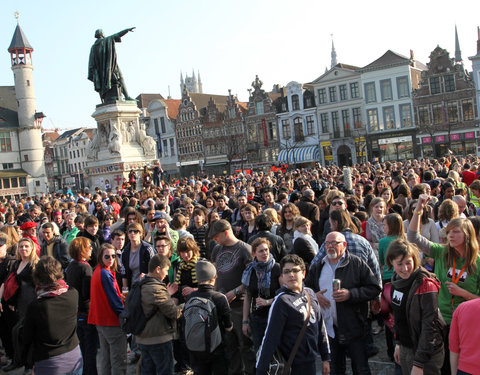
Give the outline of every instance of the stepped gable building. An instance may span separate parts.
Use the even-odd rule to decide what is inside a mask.
[[[0,197],[14,198],[18,199],[24,196],[31,196],[47,192],[48,184],[44,162],[44,150],[42,142],[41,124],[45,114],[36,111],[36,101],[34,89],[33,70],[33,62],[32,58],[33,48],[27,39],[18,22],[8,50],[10,54],[11,67],[14,75],[15,86],[0,86]]]
[[[226,103],[218,105],[212,98],[209,101],[205,113],[203,127],[203,135],[205,155],[205,172],[209,174],[219,174],[230,173],[232,169],[243,169],[242,165],[247,162],[245,153],[246,145],[244,128],[243,123],[243,116],[246,110],[246,103],[239,103],[229,89],[229,94],[226,98]]]
[[[477,154],[478,143],[477,141],[478,119],[477,102],[475,84],[470,75],[463,66],[457,32],[456,34],[456,50],[454,58],[450,58],[448,51],[438,46],[431,52],[427,69],[422,74],[419,88],[413,91],[413,99],[415,120],[419,129],[418,142],[421,146],[423,157],[439,157],[446,154],[451,150],[455,155]]]
[[[205,156],[204,147],[204,125],[209,122],[207,107],[209,107],[212,113],[223,113],[225,109],[227,100],[227,96],[215,95],[196,93],[190,93],[184,85],[182,95],[181,104],[179,105],[176,123],[176,135],[178,150],[178,163],[177,165],[182,176],[194,175],[204,171]],[[218,122],[216,118],[211,117],[212,122],[213,126],[218,126]],[[213,102],[215,106],[209,106],[209,102]]]
[[[419,157],[420,153],[420,148],[417,143],[415,122],[413,118],[412,97],[412,90],[418,89],[422,72],[428,67],[415,60],[412,50],[409,58],[389,50],[384,55],[359,70],[364,92],[364,102],[366,115],[367,133],[366,137],[369,160],[383,160],[381,161],[408,159]]]
[[[280,145],[276,115],[276,107],[273,102],[282,97],[280,92],[272,92],[268,93],[262,89],[263,83],[257,75],[251,86],[253,87],[253,92],[250,93],[247,112],[245,116],[245,120],[247,137],[247,156],[249,167],[254,168],[262,168],[277,163]]]

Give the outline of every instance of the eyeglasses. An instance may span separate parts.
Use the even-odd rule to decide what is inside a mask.
[[[132,229],[128,230],[129,235],[131,233],[137,234],[141,232],[140,231],[135,229]]]
[[[336,246],[340,244],[341,243],[343,243],[343,241],[325,241],[324,243],[325,247],[330,246]]]
[[[340,206],[344,204],[342,201],[337,201],[330,203],[334,206]]]
[[[302,271],[300,268],[293,268],[291,269],[285,269],[281,272],[285,275],[287,275],[291,273],[296,274]]]
[[[114,259],[116,258],[116,254],[108,255],[110,254],[105,254],[104,257],[105,260]]]

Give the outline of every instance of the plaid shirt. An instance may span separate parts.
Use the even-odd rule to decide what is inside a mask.
[[[350,253],[355,255],[359,257],[366,262],[381,285],[382,278],[378,261],[372,247],[368,241],[363,237],[359,235],[353,233],[348,229],[341,233],[345,236],[347,244],[347,248]],[[325,247],[323,243],[311,264],[315,264],[322,261],[322,260],[326,255]]]

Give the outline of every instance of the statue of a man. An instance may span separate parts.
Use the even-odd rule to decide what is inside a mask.
[[[117,57],[115,47],[115,42],[121,42],[121,37],[128,33],[133,31],[136,27],[132,27],[107,37],[104,36],[102,28],[95,31],[95,37],[97,39],[91,48],[89,59],[88,77],[94,84],[95,91],[99,93],[103,102],[120,99],[115,86],[119,88],[123,94],[126,100],[133,100],[128,94],[120,69],[117,64]]]

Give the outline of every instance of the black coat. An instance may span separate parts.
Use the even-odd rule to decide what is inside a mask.
[[[68,245],[66,241],[59,236],[54,237],[53,253],[53,257],[61,263],[63,269],[66,269],[70,261],[70,257],[68,253]],[[47,245],[45,241],[44,241],[41,247],[40,256],[44,256],[47,255]]]
[[[336,303],[338,326],[337,324],[339,342],[343,343],[364,337],[369,332],[369,326],[367,321],[368,311],[368,302],[376,298],[381,293],[381,285],[367,264],[360,258],[346,251],[345,257],[339,261],[341,262],[335,270],[335,278],[341,280],[341,288],[350,290],[350,298],[346,301]],[[305,281],[305,285],[311,288],[316,292],[320,291],[319,282],[320,277],[325,261],[320,262],[312,265]]]
[[[247,243],[251,245],[254,240],[258,238],[266,238],[270,242],[271,246],[270,252],[274,258],[276,262],[280,263],[280,261],[286,254],[287,256],[287,251],[283,239],[279,236],[274,234],[269,231],[260,231],[249,239]]]

